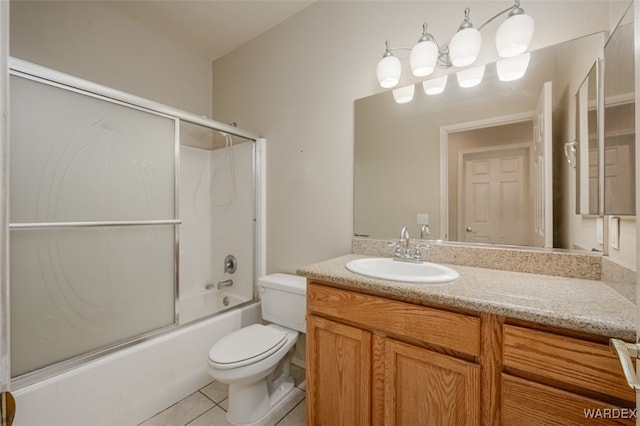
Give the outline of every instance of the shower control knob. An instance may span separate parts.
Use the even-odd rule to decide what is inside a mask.
[[[237,268],[237,261],[234,255],[227,255],[224,261],[224,272],[232,274],[236,272]]]

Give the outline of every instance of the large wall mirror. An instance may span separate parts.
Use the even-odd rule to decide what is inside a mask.
[[[576,141],[566,145],[565,154],[570,165],[576,169],[576,213],[584,215],[602,215],[603,211],[602,201],[603,187],[603,170],[601,158],[603,157],[603,139],[601,134],[603,130],[601,69],[602,62],[597,60],[580,86],[575,96],[576,104]]]
[[[576,138],[575,95],[587,75],[598,72],[594,65],[602,56],[607,34],[597,33],[531,52],[530,61],[525,75],[517,81],[500,82],[494,64],[487,64],[481,85],[470,88],[459,88],[454,72],[450,74],[444,92],[430,97],[417,83],[413,102],[397,104],[389,91],[355,101],[354,212],[354,232],[356,236],[396,239],[402,226],[408,226],[413,237],[421,236],[418,220],[427,218],[431,232],[429,239],[538,247],[575,248],[594,249],[579,246],[572,240],[571,221],[579,208],[572,168],[563,155],[565,143]],[[587,204],[585,214],[598,214],[597,204]],[[610,68],[615,68],[614,59],[608,59]],[[628,54],[627,60],[633,61],[633,54]]]
[[[634,64],[634,35],[633,8],[631,8],[613,33],[605,46],[604,63],[604,213],[608,215],[635,215],[635,105]]]

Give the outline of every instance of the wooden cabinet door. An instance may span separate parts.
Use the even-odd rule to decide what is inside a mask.
[[[321,318],[310,314],[307,319],[307,422],[311,425],[339,426],[344,425],[370,425],[371,375],[371,333],[367,331]]]
[[[386,339],[385,344],[385,401],[384,405],[385,425],[435,425],[439,426],[450,425],[480,425],[480,367],[476,364],[441,354],[422,348],[390,339]]]

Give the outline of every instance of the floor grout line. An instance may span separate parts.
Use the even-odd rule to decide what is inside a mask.
[[[179,426],[186,426],[194,424],[198,419],[208,414],[212,415],[214,414],[210,412],[218,408],[223,412],[226,418],[227,411],[221,404],[228,400],[228,396],[217,403],[213,398],[209,396],[203,391],[208,387],[217,382],[214,380],[187,396],[172,404],[140,424],[141,425],[150,420],[170,410],[187,399],[199,394],[199,397],[203,397],[213,405],[203,412],[199,413],[193,418],[184,423],[184,419],[176,425]],[[302,381],[293,388],[302,392],[303,392],[303,398],[296,404],[273,423],[274,426],[283,424],[283,421],[295,410],[302,404],[306,403],[306,385],[304,389],[299,387],[300,385],[304,385],[306,381],[303,378]]]
[[[277,426],[284,421],[286,417],[294,411],[298,406],[306,401],[306,394],[305,392],[305,397],[300,401],[279,419],[274,426]]]
[[[192,419],[183,426],[187,426],[193,423],[199,418],[203,416],[212,410],[219,407],[218,406],[214,401],[214,406],[210,408],[196,417]],[[220,406],[219,408],[221,408]]]

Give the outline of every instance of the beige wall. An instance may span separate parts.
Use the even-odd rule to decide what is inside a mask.
[[[40,65],[194,113],[200,115],[211,116],[211,63],[169,40],[129,19],[104,3],[93,1],[11,1],[10,6],[10,55]]]
[[[393,46],[411,46],[419,36],[422,22],[428,20],[430,30],[441,42],[450,38],[463,17],[464,4],[459,2],[350,2],[320,1],[214,63],[214,115],[221,121],[234,121],[267,137],[268,165],[267,271],[293,271],[300,266],[350,252],[352,226],[353,178],[353,101],[381,91],[375,79],[375,67],[383,52],[385,39],[390,39]],[[607,2],[555,2],[529,0],[523,6],[536,20],[536,34],[531,47],[537,48],[609,28],[610,8]],[[472,18],[480,22],[504,7],[504,2],[478,2],[472,4]],[[487,26],[481,59],[495,59],[495,49],[490,40],[498,24]],[[400,84],[406,84],[414,80],[409,78]]]

